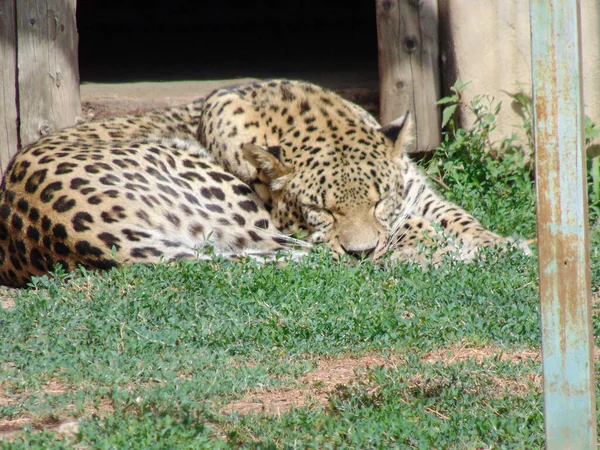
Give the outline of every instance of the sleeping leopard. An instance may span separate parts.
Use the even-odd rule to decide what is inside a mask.
[[[303,81],[273,80],[220,88],[204,99],[180,107],[83,124],[49,135],[19,151],[10,162],[0,188],[0,283],[15,287],[26,286],[32,277],[45,274],[60,266],[67,272],[80,265],[93,270],[104,270],[124,264],[202,257],[204,248],[211,247],[214,253],[232,257],[269,257],[283,251],[305,253],[313,244],[326,244],[334,255],[378,259],[390,252],[399,259],[412,260],[419,243],[430,241],[441,229],[470,251],[480,246],[513,245],[513,241],[485,229],[473,216],[437,195],[407,154],[413,132],[408,114],[383,127],[361,107],[324,88]],[[302,241],[292,237],[301,233],[305,236]]]

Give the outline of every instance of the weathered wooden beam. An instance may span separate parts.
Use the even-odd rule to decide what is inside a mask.
[[[72,125],[80,114],[79,74],[77,54],[78,38],[76,24],[76,0],[30,0],[26,2],[18,2],[17,11],[19,111],[21,124],[21,143],[25,145],[36,140],[48,129],[58,129]]]
[[[81,114],[77,52],[78,38],[76,26],[76,0],[3,0],[0,5],[0,112],[0,172],[4,171],[11,158],[20,146],[29,144],[50,131],[73,125]]]
[[[19,126],[18,121],[16,69],[17,59],[16,39],[15,6],[17,0],[3,0],[0,4],[0,175],[19,145]]]
[[[581,50],[579,0],[530,0],[531,15],[536,164],[536,182],[538,217],[539,282],[540,291],[546,437],[546,449],[596,449],[596,396],[594,376],[593,339],[592,331],[586,171],[583,130],[584,124],[581,64]]]
[[[436,148],[440,141],[440,121],[439,110],[436,103],[440,96],[438,48],[437,0],[376,0],[379,58],[379,66],[381,101],[381,122],[385,124],[404,114],[409,109],[415,123],[416,141],[413,151],[427,151]]]

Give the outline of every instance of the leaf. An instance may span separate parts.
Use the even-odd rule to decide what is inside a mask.
[[[495,118],[494,114],[488,113],[489,114],[485,114],[482,118],[482,121],[486,124],[492,124],[495,122]]]
[[[442,119],[441,128],[443,128],[447,125],[455,111],[457,106],[456,104],[444,108],[443,113]]]
[[[443,97],[436,102],[437,105],[442,105],[450,103],[455,103],[458,101],[458,97],[457,95],[453,95],[451,96]]]

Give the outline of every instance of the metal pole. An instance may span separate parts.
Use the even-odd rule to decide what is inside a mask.
[[[596,401],[593,351],[586,179],[584,151],[579,0],[530,0],[536,158],[536,182],[538,225],[539,273],[545,405],[544,403],[547,449],[596,449]]]

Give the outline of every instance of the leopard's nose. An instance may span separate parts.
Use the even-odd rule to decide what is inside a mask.
[[[365,259],[369,258],[373,256],[375,252],[376,246],[368,248],[361,249],[347,248],[342,245],[343,246],[341,246],[345,253],[346,253],[350,255],[359,259]]]

